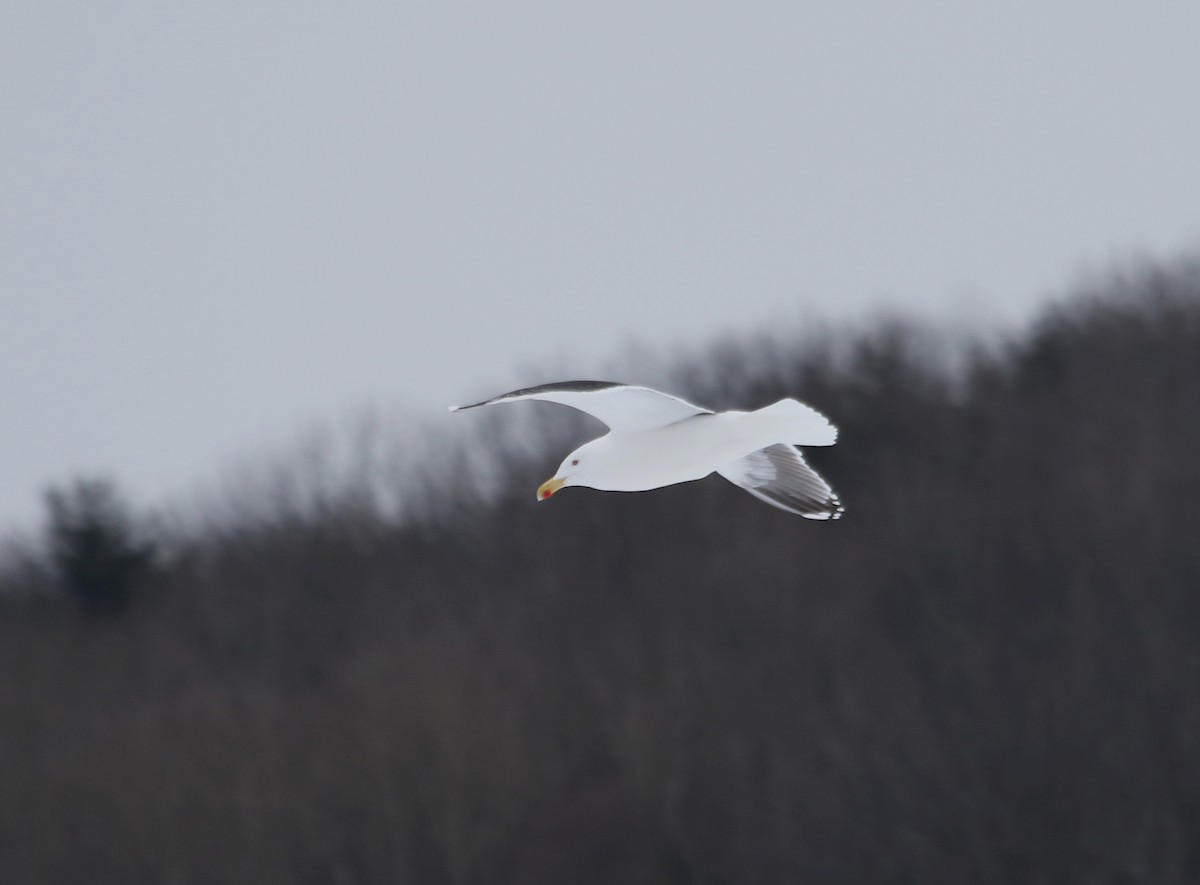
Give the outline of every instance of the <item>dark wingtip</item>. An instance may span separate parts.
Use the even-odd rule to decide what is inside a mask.
[[[630,386],[619,382],[588,380],[574,380],[568,381],[554,382],[516,390],[503,395],[497,399],[522,396],[554,391],[571,392],[592,392],[619,387]]]
[[[607,389],[630,386],[619,382],[582,380],[576,381],[556,382],[512,391],[477,403],[449,406],[449,412],[455,412],[504,401],[552,391],[581,392],[594,392]]]

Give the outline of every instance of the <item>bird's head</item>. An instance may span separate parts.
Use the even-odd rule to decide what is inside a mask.
[[[589,444],[581,447],[570,454],[565,458],[553,477],[547,480],[538,487],[537,494],[537,500],[546,500],[562,488],[569,486],[590,486],[589,476],[595,466],[589,448]]]

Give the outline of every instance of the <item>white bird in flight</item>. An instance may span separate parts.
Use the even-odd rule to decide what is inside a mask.
[[[784,399],[756,411],[715,412],[649,388],[601,381],[568,381],[515,390],[478,403],[449,407],[452,412],[494,404],[536,399],[561,404],[589,414],[608,426],[610,432],[577,448],[564,459],[555,475],[537,489],[537,500],[547,499],[563,487],[579,486],[608,491],[643,491],[704,478],[714,472],[773,506],[810,519],[839,519],[845,510],[828,483],[809,467],[795,446],[829,446],[836,442],[837,430],[821,413],[793,399]]]

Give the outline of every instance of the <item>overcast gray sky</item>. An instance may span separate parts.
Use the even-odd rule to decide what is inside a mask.
[[[188,487],[238,451],[285,441],[298,425],[363,402],[400,403],[439,422],[445,405],[532,381],[528,367],[550,363],[581,377],[599,370],[632,338],[664,348],[781,321],[860,316],[883,304],[953,319],[1018,320],[1085,270],[1138,254],[1167,255],[1200,243],[1200,3],[1117,2],[573,3],[68,2],[15,0],[0,16],[0,529],[36,516],[40,488],[82,470],[112,472],[146,504]]]

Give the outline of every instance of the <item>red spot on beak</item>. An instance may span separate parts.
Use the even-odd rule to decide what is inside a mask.
[[[551,497],[552,493],[548,488],[542,491],[541,497],[543,500],[547,499]]]

